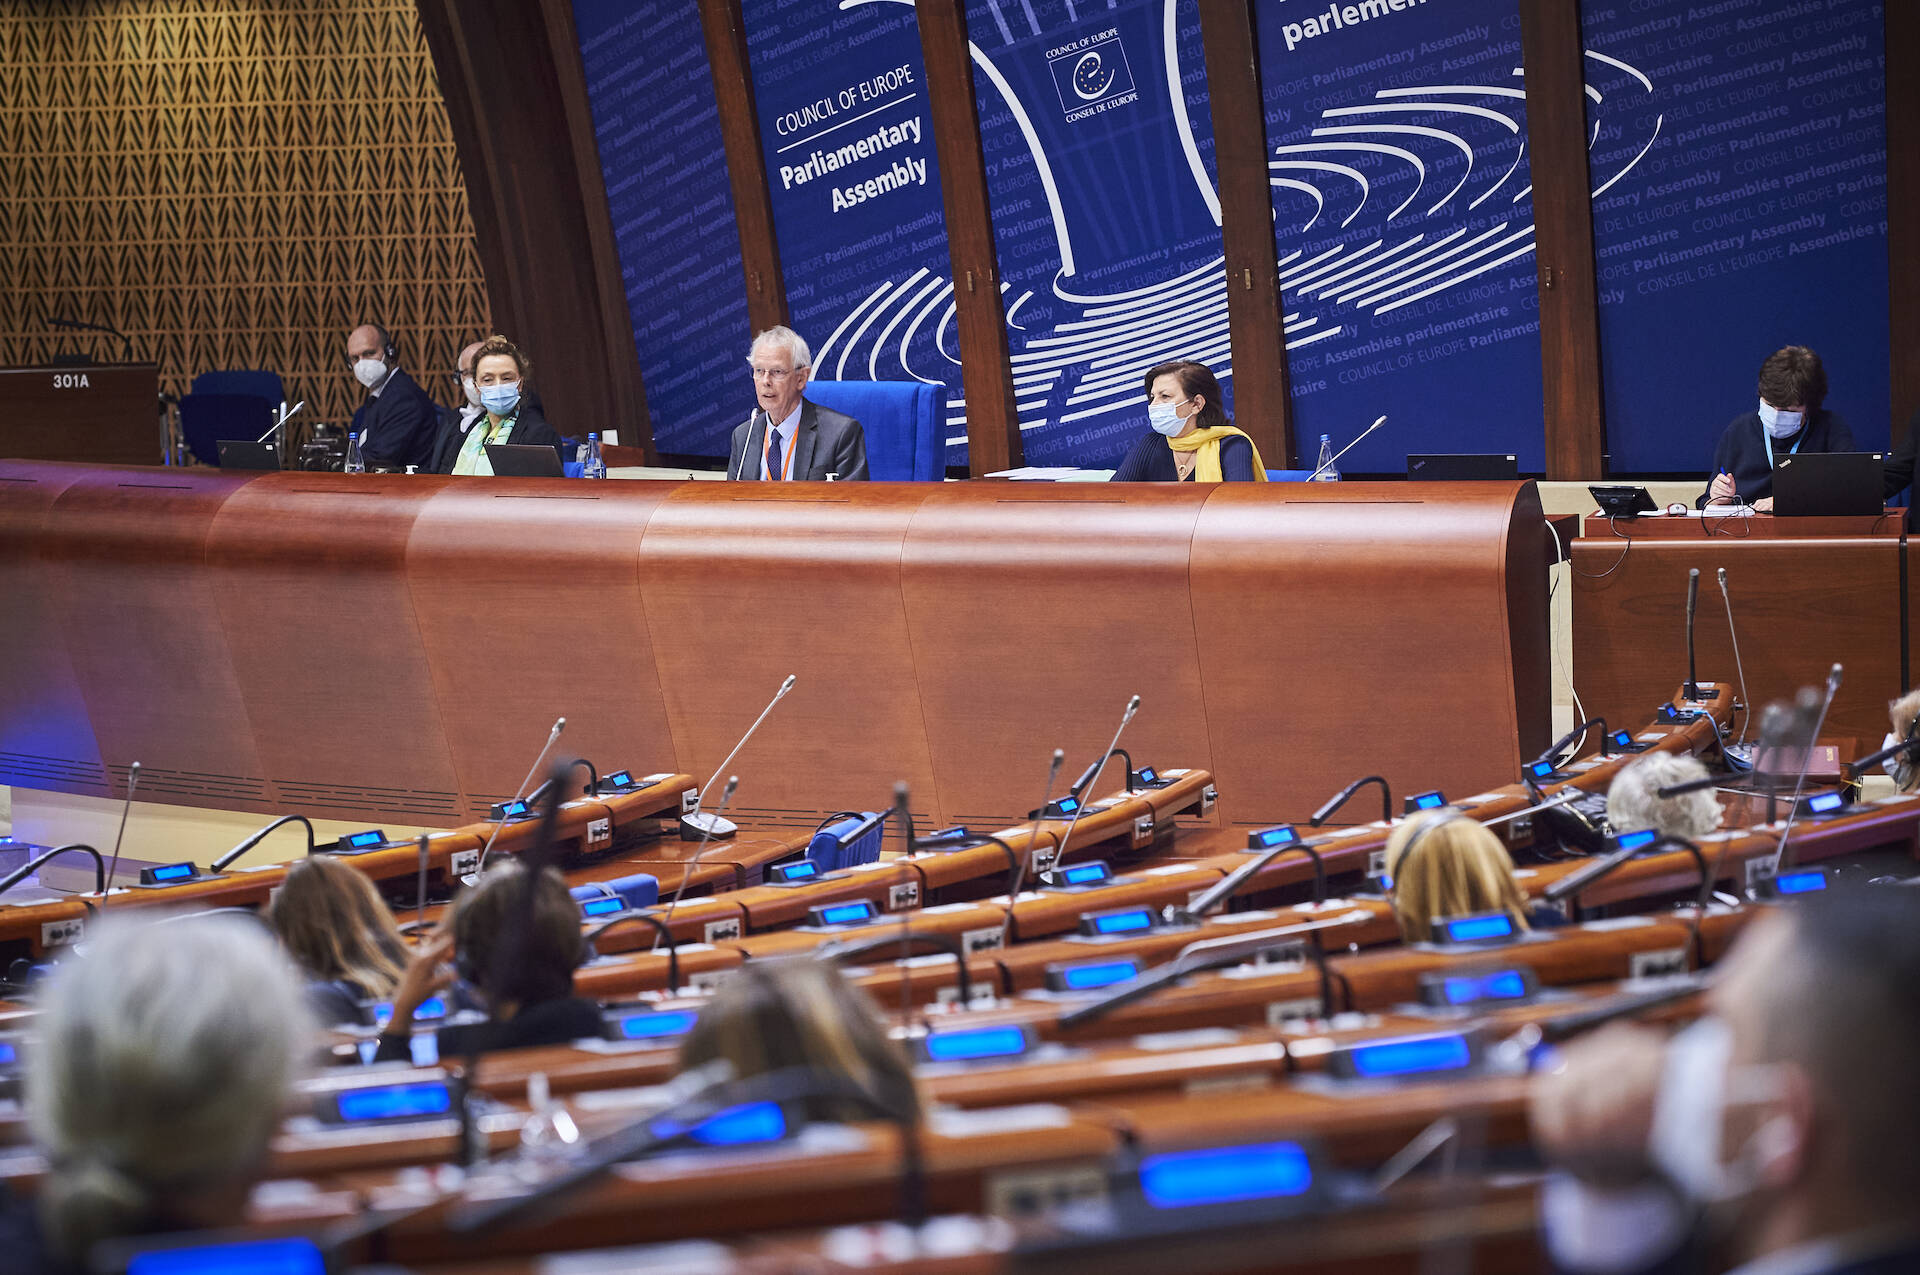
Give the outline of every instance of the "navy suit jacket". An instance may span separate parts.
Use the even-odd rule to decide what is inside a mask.
[[[1150,431],[1136,440],[1110,480],[1116,482],[1149,481],[1178,481],[1178,473],[1173,452],[1166,439],[1156,432]],[[1254,481],[1252,444],[1245,437],[1229,436],[1219,443],[1223,481]]]
[[[792,474],[795,481],[824,481],[828,472],[837,475],[837,481],[869,480],[863,430],[858,420],[803,399],[800,419],[794,434]],[[756,411],[751,419],[733,429],[727,473],[728,479],[757,480],[768,421],[764,411]]]
[[[362,450],[368,465],[392,469],[416,464],[423,472],[431,465],[439,424],[438,406],[404,369],[395,368],[377,396],[370,395],[353,416],[351,428],[361,433]]]

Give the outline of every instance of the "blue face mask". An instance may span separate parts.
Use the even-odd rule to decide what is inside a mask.
[[[490,413],[499,417],[512,416],[520,401],[520,386],[515,383],[483,387],[480,391],[481,405]]]
[[[1171,404],[1150,404],[1148,411],[1149,423],[1152,429],[1164,436],[1171,438],[1181,434],[1189,422],[1177,414],[1177,407],[1191,399]]]
[[[1799,431],[1804,421],[1804,412],[1777,409],[1763,399],[1759,402],[1758,413],[1765,429],[1770,436],[1777,439],[1783,439],[1791,436]]]

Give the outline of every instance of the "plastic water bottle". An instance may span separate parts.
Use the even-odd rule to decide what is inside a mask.
[[[1323,434],[1320,438],[1320,446],[1312,481],[1332,482],[1340,480],[1340,473],[1334,466],[1334,455],[1329,435]]]
[[[605,479],[607,475],[606,465],[603,457],[599,432],[590,432],[587,436],[583,469],[583,476],[590,479]]]
[[[349,433],[348,445],[343,466],[343,472],[351,474],[365,473],[366,467],[361,445],[361,435],[357,430]]]

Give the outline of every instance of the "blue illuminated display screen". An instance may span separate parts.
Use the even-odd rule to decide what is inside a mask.
[[[1622,850],[1643,848],[1653,843],[1657,837],[1657,831],[1653,829],[1644,829],[1621,834],[1615,838],[1615,847]]]
[[[412,1016],[417,1020],[444,1018],[447,1010],[444,998],[435,996],[422,1001]],[[382,1022],[391,1018],[393,1009],[392,1001],[380,1001],[373,1006],[375,1017]]]
[[[1444,989],[1447,1002],[1452,1005],[1463,1005],[1492,1000],[1511,1000],[1524,999],[1527,994],[1525,978],[1519,971],[1506,970],[1482,976],[1453,976],[1445,979]]]
[[[590,918],[608,915],[626,910],[627,905],[625,900],[616,895],[585,900],[580,905],[583,916]]]
[[[1251,833],[1249,839],[1251,849],[1266,849],[1298,842],[1300,837],[1292,825],[1282,825]]]
[[[1024,1029],[1014,1025],[1003,1025],[966,1030],[932,1033],[925,1038],[926,1053],[932,1061],[944,1062],[1020,1056],[1028,1051],[1029,1041]]]
[[[372,830],[351,834],[347,839],[348,845],[353,848],[366,848],[383,845],[386,839],[383,831],[377,830]]]
[[[1822,891],[1829,888],[1825,874],[1819,871],[1809,871],[1776,875],[1773,885],[1776,893],[1786,895]]]
[[[697,1020],[697,1011],[680,1011],[646,1012],[623,1016],[620,1021],[620,1033],[623,1039],[632,1040],[656,1039],[687,1034]]]
[[[1844,795],[1836,792],[1813,795],[1808,800],[1808,810],[1813,813],[1824,813],[1839,809],[1844,805]]]
[[[1055,803],[1058,811],[1063,814],[1071,814],[1079,808],[1079,800],[1070,796],[1061,798]]]
[[[18,1060],[18,1052],[15,1045],[8,1043],[0,1042],[0,1066],[15,1064]]]
[[[789,881],[806,879],[816,877],[819,872],[819,865],[809,860],[805,860],[784,866],[783,870],[784,878]]]
[[[1501,913],[1446,920],[1444,924],[1447,936],[1451,941],[1466,942],[1511,937],[1515,932],[1515,925],[1511,916]]]
[[[525,800],[516,800],[502,806],[502,817],[511,817],[527,813],[529,808]]]
[[[621,770],[614,773],[604,780],[602,786],[607,787],[623,788],[634,786],[634,778],[628,770]]]
[[[1141,768],[1137,773],[1140,781],[1144,784],[1150,784],[1158,782],[1158,778],[1157,771],[1153,768]]]
[[[1063,883],[1074,885],[1102,882],[1110,878],[1110,869],[1106,863],[1100,862],[1073,866],[1063,869],[1059,874]]]
[[[1616,747],[1629,747],[1634,741],[1631,732],[1627,730],[1621,730],[1614,733],[1611,737],[1612,744]]]
[[[831,906],[822,908],[819,913],[822,924],[843,924],[871,919],[874,914],[873,903],[863,900],[858,902]]]
[[[1304,1194],[1312,1184],[1312,1170],[1303,1148],[1288,1142],[1271,1143],[1154,1155],[1144,1158],[1140,1167],[1140,1185],[1147,1201],[1155,1208],[1167,1209],[1231,1203]]]
[[[1095,933],[1102,935],[1152,929],[1153,917],[1150,910],[1143,908],[1096,916],[1091,919]]]
[[[1080,991],[1104,988],[1136,977],[1139,971],[1138,962],[1131,960],[1090,963],[1069,966],[1060,971],[1061,980],[1068,990]]]
[[[777,1103],[763,1102],[750,1104],[728,1110],[710,1118],[694,1128],[689,1135],[693,1141],[710,1146],[732,1146],[779,1140],[787,1134],[787,1122],[784,1111]]]
[[[303,1238],[288,1238],[207,1246],[181,1247],[141,1253],[132,1258],[126,1268],[128,1275],[325,1275],[326,1266],[322,1252],[313,1241]]]
[[[165,882],[189,879],[193,876],[193,868],[191,863],[179,863],[156,868],[152,870],[152,877],[155,882]]]
[[[450,1087],[444,1082],[437,1081],[352,1090],[337,1095],[337,1111],[342,1120],[351,1122],[413,1117],[443,1114],[451,1109]]]
[[[1472,1054],[1466,1038],[1458,1034],[1386,1041],[1357,1047],[1351,1053],[1352,1068],[1358,1076],[1369,1078],[1382,1078],[1462,1070],[1472,1065]]]
[[[1413,805],[1419,810],[1437,809],[1445,804],[1444,798],[1441,792],[1436,790],[1417,795],[1413,799]],[[1551,765],[1547,770],[1551,772]]]

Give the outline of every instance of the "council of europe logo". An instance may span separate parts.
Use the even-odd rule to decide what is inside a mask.
[[[1048,59],[1066,119],[1072,122],[1139,98],[1123,47],[1116,35],[1101,35],[1077,47],[1049,52]]]

